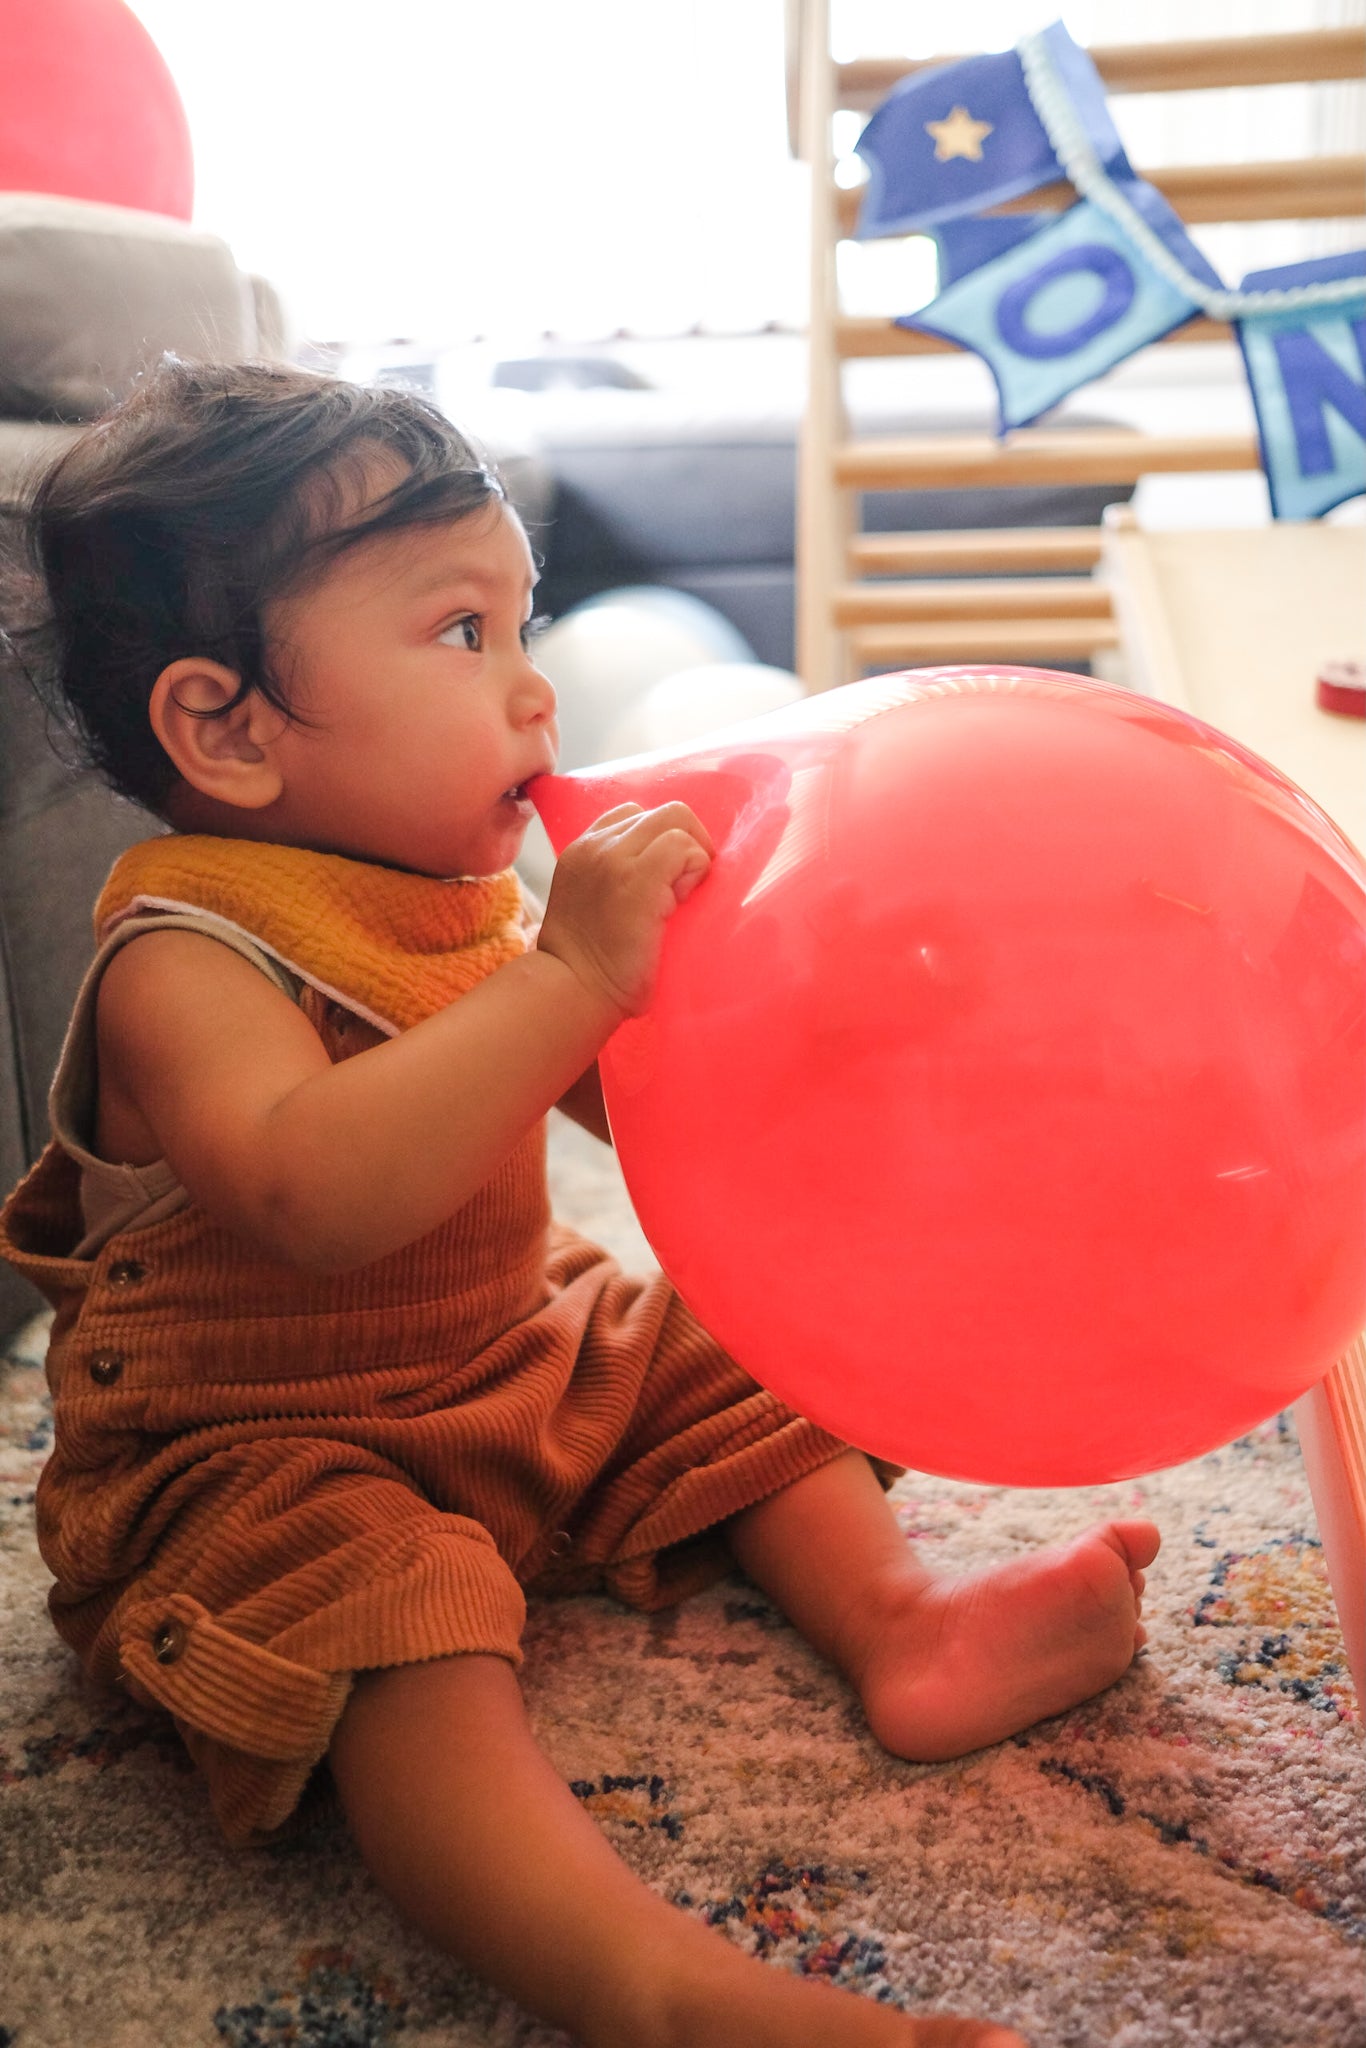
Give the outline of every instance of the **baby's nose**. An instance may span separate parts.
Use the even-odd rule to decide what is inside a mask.
[[[530,689],[528,695],[533,708],[533,715],[543,720],[551,719],[556,715],[558,704],[556,692],[550,680],[533,664],[529,669]]]

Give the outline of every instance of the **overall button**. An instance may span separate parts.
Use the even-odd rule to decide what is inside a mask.
[[[119,1260],[110,1265],[107,1275],[108,1285],[117,1288],[124,1288],[136,1283],[146,1277],[147,1267],[136,1260]]]
[[[188,1633],[184,1624],[176,1618],[169,1618],[158,1626],[151,1638],[153,1655],[158,1663],[168,1665],[175,1663],[183,1655],[188,1643]]]
[[[91,1379],[101,1386],[110,1386],[118,1380],[124,1369],[126,1361],[122,1355],[111,1353],[101,1353],[95,1355],[90,1359],[88,1368]]]
[[[549,1549],[552,1556],[562,1557],[568,1554],[572,1547],[572,1538],[569,1532],[562,1529],[554,1532],[550,1540]]]

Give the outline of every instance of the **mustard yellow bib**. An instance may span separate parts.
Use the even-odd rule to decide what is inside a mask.
[[[297,847],[207,836],[171,834],[138,843],[119,856],[94,910],[96,935],[101,944],[124,919],[160,911],[208,912],[245,934],[296,976],[392,1035],[443,1008],[524,948],[521,889],[512,870],[492,877],[441,880]]]

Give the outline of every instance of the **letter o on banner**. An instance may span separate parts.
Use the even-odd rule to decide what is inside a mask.
[[[1138,289],[1132,269],[1119,252],[1104,244],[1092,243],[1061,252],[1032,273],[1003,290],[994,314],[1000,339],[1017,354],[1034,360],[1067,356],[1116,323],[1128,311]],[[1078,272],[1091,273],[1103,286],[1100,300],[1089,314],[1068,328],[1050,333],[1039,332],[1028,324],[1028,310],[1039,292],[1060,278]]]

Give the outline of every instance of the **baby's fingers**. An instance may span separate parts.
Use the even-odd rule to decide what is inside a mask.
[[[714,843],[707,829],[688,806],[680,802],[671,802],[642,813],[628,829],[628,836],[642,846],[657,838],[677,834],[685,836],[695,844],[709,863],[715,852]]]
[[[672,886],[676,901],[682,904],[705,878],[710,863],[693,863],[688,866],[675,878]]]
[[[628,801],[609,809],[593,821],[582,836],[587,841],[595,841],[604,848],[613,848],[635,858],[642,857],[655,843],[672,834],[685,834],[699,849],[708,863],[715,850],[710,834],[689,807],[680,802],[670,802],[648,810],[637,803]]]
[[[632,801],[627,801],[608,810],[598,816],[586,829],[586,833],[597,833],[611,828],[628,825],[638,818],[647,815],[641,805]]]
[[[705,877],[713,857],[711,838],[698,826],[700,837],[690,828],[697,822],[685,811],[688,825],[672,825],[665,823],[663,813],[649,813],[646,821],[652,829],[647,833],[641,832],[637,856],[641,870],[671,890],[677,902],[685,900]],[[683,806],[672,806],[673,810],[683,810]]]
[[[684,840],[679,864],[672,874],[672,886],[677,903],[685,901],[705,878],[711,866],[713,857],[710,840],[704,845],[680,832],[679,837]]]

